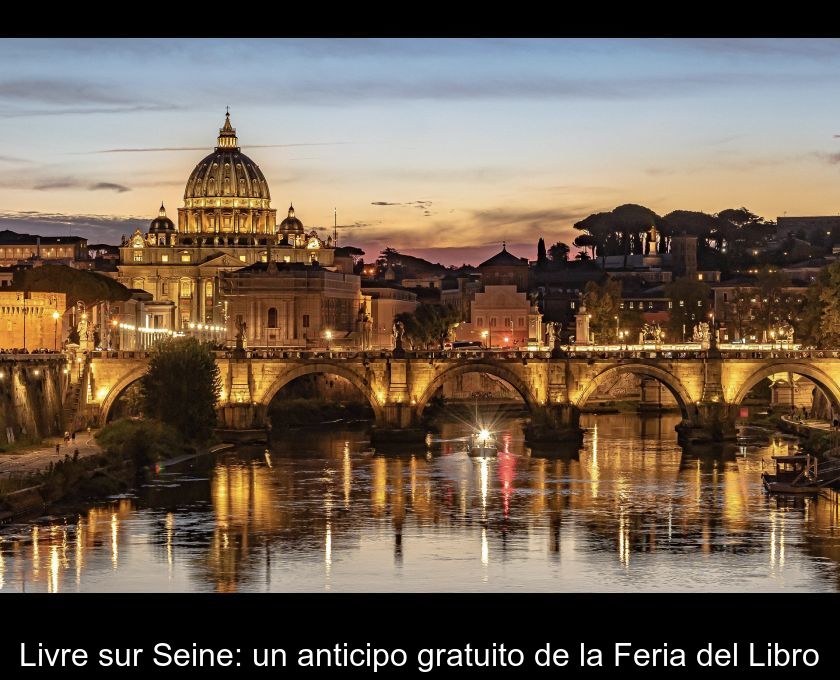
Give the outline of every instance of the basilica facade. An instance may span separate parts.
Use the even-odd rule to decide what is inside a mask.
[[[186,183],[183,207],[178,208],[177,225],[169,218],[163,204],[146,231],[138,229],[121,243],[117,279],[129,288],[147,292],[156,303],[171,303],[172,319],[156,315],[142,322],[151,327],[163,324],[175,331],[187,332],[198,327],[213,329],[218,341],[230,340],[231,317],[220,286],[222,275],[256,264],[272,262],[332,268],[335,263],[335,248],[331,237],[322,240],[314,230],[307,231],[291,205],[285,218],[278,224],[267,181],[257,164],[242,152],[228,113],[218,135],[216,148],[195,166]]]

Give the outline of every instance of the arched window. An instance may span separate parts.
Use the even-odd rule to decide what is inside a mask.
[[[268,309],[268,317],[267,328],[277,328],[277,309],[273,307]]]

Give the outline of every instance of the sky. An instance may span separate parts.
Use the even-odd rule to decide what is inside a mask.
[[[633,39],[497,40],[169,39],[0,40],[0,227],[33,233],[83,235],[95,242],[119,242],[120,236],[148,226],[162,200],[175,220],[190,170],[214,147],[227,105],[242,148],[264,171],[280,221],[291,202],[307,228],[332,228],[334,208],[339,222],[339,244],[362,247],[371,261],[385,245],[446,264],[478,263],[499,250],[504,241],[515,254],[535,258],[537,238],[572,243],[575,221],[625,203],[640,203],[662,214],[678,209],[714,212],[742,205],[765,217],[840,214],[840,40]]]

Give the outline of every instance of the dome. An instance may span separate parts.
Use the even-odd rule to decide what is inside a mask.
[[[299,219],[295,217],[295,212],[292,204],[290,205],[287,217],[279,224],[279,231],[282,233],[303,233],[304,229],[303,223]]]
[[[224,124],[219,133],[217,146],[214,151],[203,159],[196,165],[187,182],[184,197],[188,208],[192,205],[193,199],[222,198],[259,199],[259,204],[252,207],[268,207],[267,203],[270,199],[268,185],[264,176],[256,163],[240,151],[235,129],[231,125],[228,111]]]
[[[162,202],[158,217],[151,221],[149,231],[149,233],[170,232],[175,232],[175,225],[166,215],[165,208]]]

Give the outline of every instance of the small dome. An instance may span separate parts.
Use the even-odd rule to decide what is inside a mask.
[[[166,215],[165,208],[162,202],[158,217],[151,221],[149,231],[150,233],[169,232],[175,232],[175,225]]]
[[[279,230],[282,233],[303,233],[304,229],[303,223],[299,219],[295,217],[295,212],[292,204],[290,205],[287,217],[280,223]]]

